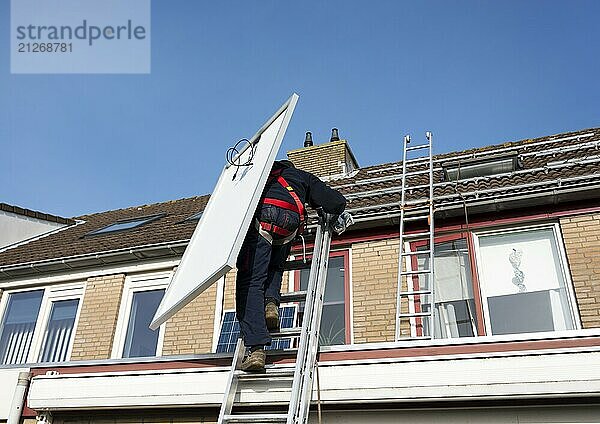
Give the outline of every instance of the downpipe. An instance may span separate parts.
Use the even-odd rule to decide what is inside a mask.
[[[8,419],[7,424],[19,424],[21,419],[22,414],[25,401],[25,396],[30,383],[31,377],[32,376],[30,372],[20,372],[18,376],[18,380],[13,397],[11,405]]]

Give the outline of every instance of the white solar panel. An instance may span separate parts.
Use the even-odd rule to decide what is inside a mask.
[[[236,260],[258,204],[262,192],[298,99],[298,94],[293,94],[250,140],[248,146],[254,146],[241,151],[237,163],[251,162],[251,166],[225,166],[176,272],[150,325],[153,330],[157,328],[234,267]]]

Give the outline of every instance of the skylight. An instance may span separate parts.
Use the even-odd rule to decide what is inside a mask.
[[[449,162],[442,165],[444,172],[444,177],[446,181],[453,181],[499,174],[512,172],[520,169],[521,165],[517,155],[504,156],[489,157],[484,159],[479,158],[454,162]]]
[[[114,223],[99,229],[91,232],[85,235],[95,235],[129,230],[138,227],[147,223],[155,220],[159,218],[164,215],[155,215],[153,216],[147,216],[145,217],[118,221]]]
[[[185,221],[190,221],[199,220],[202,216],[204,211],[200,211],[185,219]]]

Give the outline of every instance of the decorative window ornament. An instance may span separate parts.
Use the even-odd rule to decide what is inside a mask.
[[[524,293],[528,291],[524,283],[525,275],[523,271],[518,267],[520,267],[523,255],[523,250],[519,249],[512,248],[512,251],[509,255],[508,259],[513,268],[514,275],[512,279],[512,283],[519,289],[519,293]]]

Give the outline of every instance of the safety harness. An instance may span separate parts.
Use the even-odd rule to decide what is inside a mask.
[[[293,203],[278,199],[265,197],[262,201],[262,203],[293,211],[298,213],[300,218],[300,223],[298,228],[294,231],[290,231],[274,224],[260,221],[256,218],[256,227],[259,233],[272,244],[280,245],[285,244],[294,239],[297,234],[302,234],[304,229],[305,221],[305,209],[304,205],[290,184],[281,175],[283,168],[279,168],[271,171],[267,184],[268,185],[276,181],[287,190],[294,201]],[[282,239],[274,240],[271,234],[279,235],[285,237]]]

